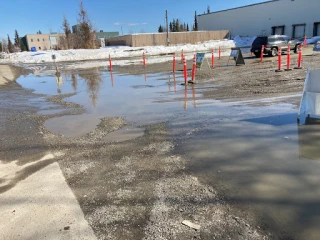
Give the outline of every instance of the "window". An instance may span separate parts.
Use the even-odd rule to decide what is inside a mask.
[[[37,39],[38,42],[41,40]]]
[[[31,42],[33,42],[33,39],[31,39]]]
[[[44,41],[45,41],[44,37],[43,40]]]
[[[39,50],[41,50],[41,47],[39,47]]]

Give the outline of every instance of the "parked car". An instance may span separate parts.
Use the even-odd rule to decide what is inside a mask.
[[[298,48],[301,43],[303,43],[299,40],[290,40],[289,36],[283,35],[269,35],[271,36],[266,36],[258,37],[254,40],[252,44],[251,51],[256,57],[260,57],[261,53],[262,45],[266,46],[265,47],[264,50],[264,54],[268,54],[270,56],[277,56],[279,47],[281,47],[283,53],[288,51],[288,45],[290,45],[290,50],[294,51],[296,53],[298,52]]]

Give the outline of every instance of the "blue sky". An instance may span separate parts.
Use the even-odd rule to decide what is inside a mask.
[[[127,34],[130,32],[138,33],[142,31],[147,32],[156,32],[159,25],[165,23],[165,10],[168,10],[169,20],[178,18],[183,22],[189,23],[192,27],[195,10],[199,15],[205,12],[209,4],[212,12],[215,11],[261,2],[265,2],[267,0],[183,0],[83,0],[84,5],[87,10],[91,20],[97,30],[112,31],[119,31],[121,35],[121,25],[123,30],[123,34]],[[63,14],[66,15],[71,26],[76,24],[80,0],[1,0],[0,29],[0,38],[6,37],[8,33],[12,39],[14,36],[14,30],[17,29],[21,37],[27,34],[35,34],[39,29],[43,33],[49,33],[50,30],[54,32],[62,32],[61,26]]]

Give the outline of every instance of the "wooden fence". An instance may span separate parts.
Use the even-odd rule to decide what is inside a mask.
[[[114,46],[118,45],[135,47],[146,46],[151,46],[166,45],[166,33],[155,33],[153,34],[137,34],[121,36],[106,39],[106,45],[110,46]],[[183,32],[179,32],[169,33],[170,45],[185,44],[194,44],[199,42],[203,42],[211,40],[220,40],[229,37],[229,30],[221,30],[219,31],[205,31]]]

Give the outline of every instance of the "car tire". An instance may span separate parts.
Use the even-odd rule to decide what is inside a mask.
[[[276,48],[272,48],[270,52],[269,51],[269,56],[274,57],[278,55],[278,49]]]
[[[261,52],[257,52],[259,53],[255,52],[254,55],[257,57],[255,58],[259,58],[261,56]]]
[[[296,45],[294,49],[294,53],[297,54],[298,52],[299,45]]]

